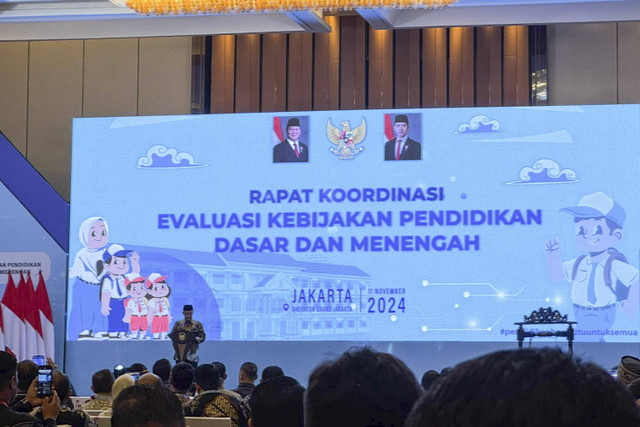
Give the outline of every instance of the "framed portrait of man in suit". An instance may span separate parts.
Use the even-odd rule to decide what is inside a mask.
[[[385,114],[385,124],[384,129],[386,142],[384,148],[384,161],[407,160],[422,160],[421,129],[421,114],[417,113],[409,114],[399,113],[397,114]]]
[[[308,116],[276,116],[273,121],[273,163],[292,163],[301,162],[305,163],[309,161],[309,141]]]

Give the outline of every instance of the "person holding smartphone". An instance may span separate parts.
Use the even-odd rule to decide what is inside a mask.
[[[59,400],[56,391],[52,390],[49,396],[41,398],[37,396],[37,379],[34,379],[29,388],[25,399],[10,407],[9,404],[12,400],[17,390],[17,383],[16,374],[17,362],[15,357],[11,354],[4,351],[0,351],[0,425],[4,426],[29,425],[37,427],[46,426],[48,427],[57,426],[56,419],[59,413]],[[39,420],[26,413],[31,411],[39,405],[41,408],[43,419]]]
[[[60,408],[59,413],[56,418],[56,422],[60,425],[68,425],[72,427],[93,427],[94,424],[89,415],[83,409],[73,409],[70,405],[69,392],[70,394],[70,383],[68,377],[63,373],[59,371],[53,371],[49,387],[53,387],[56,391],[60,400]],[[44,420],[44,412],[42,408],[37,408],[32,414],[43,423]],[[44,384],[40,389],[46,392],[47,384]]]

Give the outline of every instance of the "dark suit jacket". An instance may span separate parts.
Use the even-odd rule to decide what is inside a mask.
[[[418,142],[408,137],[400,154],[399,160],[421,160],[421,144]],[[385,160],[395,160],[395,151],[396,137],[394,139],[387,141],[385,145]]]
[[[5,426],[27,427],[54,426],[58,424],[53,420],[49,419],[44,422],[33,417],[27,413],[17,412],[12,409],[0,406],[0,425]]]
[[[273,147],[273,163],[284,162],[308,162],[308,157],[309,153],[307,145],[299,141],[298,142],[300,152],[298,158],[286,139],[285,140]]]

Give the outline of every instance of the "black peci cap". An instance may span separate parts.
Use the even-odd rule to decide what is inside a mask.
[[[395,116],[394,123],[409,123],[407,115],[403,114],[399,114]]]
[[[300,127],[300,123],[298,118],[290,118],[287,123],[287,128],[293,126],[295,126]]]

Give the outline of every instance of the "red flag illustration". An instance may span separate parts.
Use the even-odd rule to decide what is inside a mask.
[[[275,145],[279,143],[285,139],[282,129],[281,122],[279,117],[274,117],[273,122],[273,145]]]
[[[49,298],[42,272],[40,271],[38,285],[35,292],[35,306],[39,308],[45,350],[44,355],[53,359],[55,355],[54,334],[53,317]]]
[[[384,127],[385,136],[386,140],[390,140],[394,139],[394,135],[393,126],[391,119],[391,115],[389,114],[385,114],[385,129]]]

